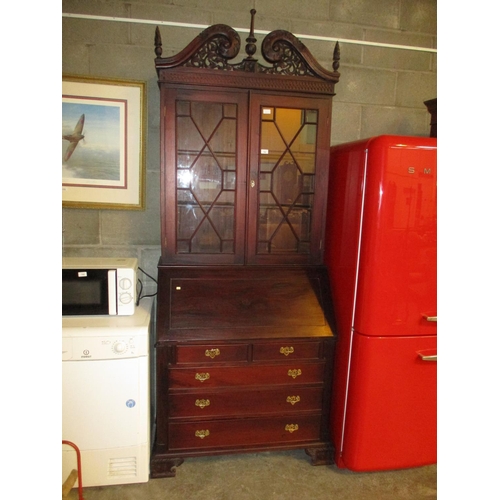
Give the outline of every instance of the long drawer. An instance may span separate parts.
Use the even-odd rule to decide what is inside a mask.
[[[310,387],[294,386],[286,389],[238,390],[205,390],[179,394],[170,393],[169,402],[170,418],[198,418],[228,416],[240,416],[293,413],[306,411],[311,412],[321,412],[322,406],[323,387]]]
[[[175,346],[175,354],[174,359],[176,364],[197,364],[204,363],[215,364],[221,362],[273,361],[285,361],[295,359],[320,359],[321,341],[297,341],[293,339],[289,339],[278,342],[257,342],[253,344],[241,343],[233,343],[221,344],[217,343],[205,344],[180,344]]]
[[[169,377],[170,389],[183,388],[216,387],[234,386],[281,385],[304,384],[320,383],[324,381],[325,362],[311,362],[297,361],[296,363],[272,365],[264,365],[256,364],[240,366],[224,367],[218,366],[208,367],[178,368],[174,366],[169,368]]]
[[[214,420],[191,422],[169,422],[169,450],[175,450],[204,449],[222,447],[271,444],[279,444],[316,441],[320,439],[321,416],[316,414],[311,416],[291,416],[271,418]]]

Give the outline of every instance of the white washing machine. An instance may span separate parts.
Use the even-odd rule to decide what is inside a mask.
[[[62,439],[73,442],[81,451],[82,487],[148,482],[149,478],[150,444],[151,438],[150,379],[150,351],[152,298],[143,298],[132,316],[64,316],[62,322]],[[63,444],[63,460],[62,481],[66,480],[72,469],[77,469],[75,449]]]

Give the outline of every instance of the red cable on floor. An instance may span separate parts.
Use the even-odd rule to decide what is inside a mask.
[[[78,494],[79,500],[84,500],[83,493],[82,479],[81,466],[81,457],[79,448],[75,444],[71,442],[66,440],[62,440],[62,444],[65,444],[70,446],[74,448],[76,452],[77,456],[77,463],[78,485]]]

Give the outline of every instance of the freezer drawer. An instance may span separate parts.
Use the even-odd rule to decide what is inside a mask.
[[[339,456],[340,464],[354,471],[371,471],[413,467],[436,463],[437,459],[437,363],[436,358],[437,336],[391,337],[368,337],[355,333],[353,339],[343,441]]]

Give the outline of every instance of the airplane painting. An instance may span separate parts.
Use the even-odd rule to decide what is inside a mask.
[[[123,107],[120,103],[102,101],[94,101],[88,98],[77,100],[73,97],[70,102],[66,102],[63,95],[62,112],[62,173],[63,183],[73,183],[95,185],[123,185],[125,177],[125,129],[122,125]]]
[[[84,139],[83,130],[85,118],[85,114],[82,114],[78,121],[72,134],[67,134],[62,136],[62,139],[70,142],[66,150],[64,157],[64,162],[68,161],[76,148],[79,142]]]

